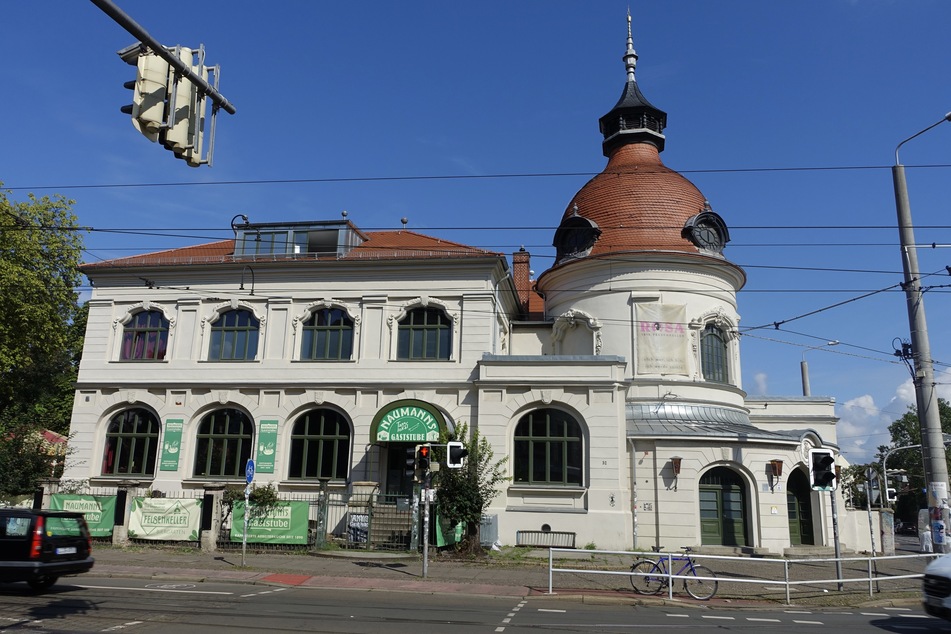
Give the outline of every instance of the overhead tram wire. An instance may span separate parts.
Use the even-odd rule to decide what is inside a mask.
[[[221,181],[147,183],[73,184],[3,187],[12,191],[30,191],[54,189],[92,189],[164,187],[259,185],[325,183],[422,181],[475,180],[530,178],[591,177],[603,174],[621,174],[626,172],[604,170],[597,172],[557,172],[468,175],[463,174],[451,175],[421,175],[399,176],[357,177],[336,177],[289,179],[268,179]],[[747,168],[721,168],[676,170],[681,174],[717,174],[807,172],[890,170],[892,166],[865,165],[867,166],[814,166]],[[951,164],[926,164],[922,165],[905,166],[906,169],[919,168],[949,168]],[[649,170],[639,169],[640,174]]]

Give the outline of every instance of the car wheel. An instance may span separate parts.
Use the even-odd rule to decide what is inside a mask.
[[[27,583],[33,590],[40,591],[48,589],[56,583],[58,577],[54,576],[41,576],[34,579],[28,580]]]

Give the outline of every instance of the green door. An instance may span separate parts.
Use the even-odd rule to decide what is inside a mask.
[[[701,541],[703,545],[743,546],[748,545],[745,519],[746,515],[746,498],[744,484],[738,474],[725,467],[718,467],[708,472],[701,478],[699,493],[701,532]]]
[[[811,512],[811,489],[808,478],[802,470],[796,469],[791,474],[787,482],[787,504],[790,539],[791,545],[815,545]]]

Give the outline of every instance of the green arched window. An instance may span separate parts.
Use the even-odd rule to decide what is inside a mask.
[[[552,409],[541,409],[530,412],[521,418],[515,429],[513,470],[515,484],[579,486],[583,484],[584,446],[581,427],[575,419],[563,411]]]
[[[704,380],[722,383],[729,383],[729,375],[727,337],[723,330],[713,324],[707,324],[701,334],[701,344],[700,348],[702,373]]]
[[[196,447],[194,473],[195,477],[244,478],[246,465],[251,456],[254,432],[253,422],[247,415],[236,409],[219,409],[205,416],[199,424],[196,436]]]
[[[305,413],[296,420],[292,429],[290,463],[288,475],[289,479],[310,479],[327,478],[335,480],[345,480],[349,472],[350,448],[350,427],[343,415],[331,409],[315,409]]]

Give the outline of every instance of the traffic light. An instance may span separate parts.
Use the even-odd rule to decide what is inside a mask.
[[[424,475],[430,471],[431,457],[431,447],[428,445],[419,445],[416,449],[416,469],[420,471]]]
[[[136,80],[124,83],[125,87],[133,90],[133,103],[119,108],[123,113],[131,115],[133,126],[150,140],[156,142],[165,123],[167,87],[169,72],[169,64],[155,53],[141,53],[136,60],[137,71]]]
[[[405,475],[411,477],[415,477],[416,467],[416,447],[406,447],[405,466]]]
[[[189,166],[198,167],[201,163],[205,109],[205,97],[192,82],[172,71],[167,79],[169,87],[168,105],[170,109],[167,128],[161,140],[164,146],[173,152],[177,158],[183,158]],[[195,51],[186,47],[177,47],[177,56],[197,74],[207,81],[208,71],[203,62],[203,50]],[[196,53],[200,59],[198,65],[193,64]]]
[[[455,469],[463,467],[463,460],[469,453],[462,442],[458,441],[449,441],[447,444],[447,454],[446,467]]]
[[[811,489],[819,491],[832,491],[836,489],[837,485],[837,478],[835,466],[835,458],[833,452],[827,449],[811,449],[809,453],[809,466],[811,477]]]

